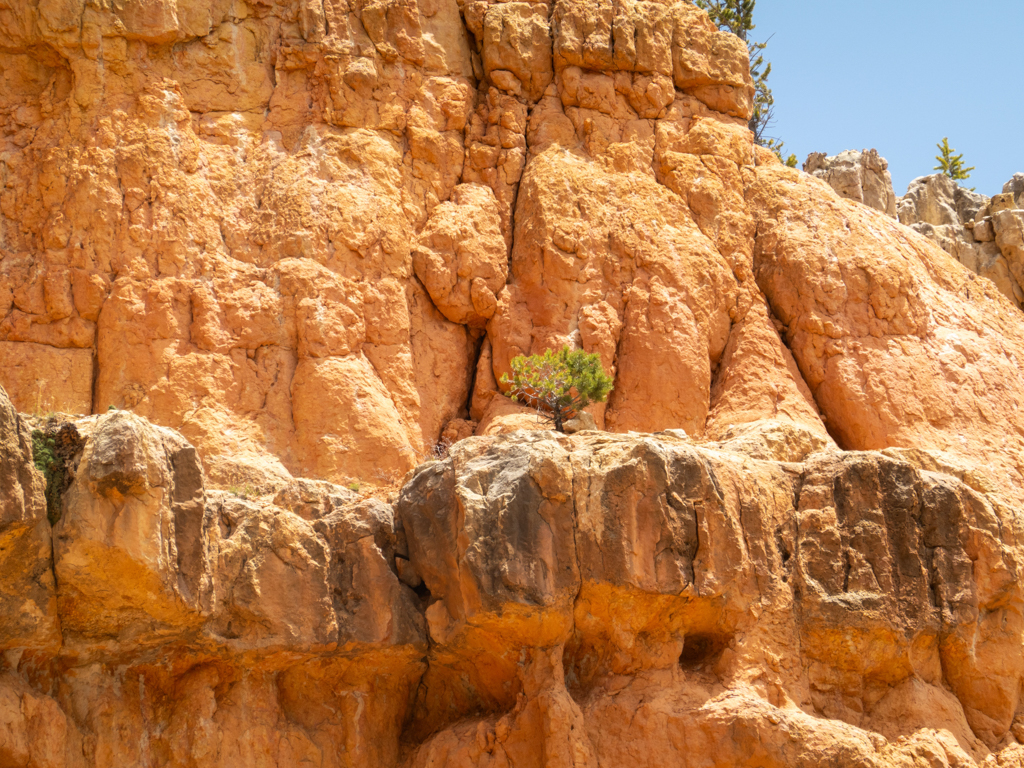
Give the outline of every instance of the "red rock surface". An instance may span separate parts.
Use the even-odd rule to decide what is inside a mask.
[[[207,489],[196,452],[180,435],[124,411],[78,420],[83,444],[66,467],[72,480],[50,531],[40,485],[29,466],[26,426],[0,395],[5,467],[23,479],[0,524],[1,648],[6,669],[0,679],[0,756],[6,765],[47,766],[606,766],[639,759],[640,765],[915,765],[926,759],[949,765],[1018,765],[1024,753],[1017,741],[1024,642],[1020,566],[1024,533],[998,497],[892,456],[819,446],[800,461],[753,458],[744,443],[700,446],[677,431],[653,435],[535,431],[461,440],[446,459],[419,466],[392,504],[321,481],[301,480],[259,497]],[[790,440],[799,445],[799,429],[774,422]]]
[[[0,347],[0,568],[0,767],[142,766],[797,766],[1024,765],[1021,543],[1024,317],[1012,301],[923,237],[755,148],[746,125],[752,94],[745,47],[686,2],[375,0],[152,0],[125,4],[46,0],[0,5]],[[605,434],[554,435],[500,393],[512,357],[566,344],[599,354],[616,383],[609,401],[590,408]],[[69,414],[83,436],[52,526],[20,410],[40,427],[52,411]],[[403,485],[387,503],[358,489]],[[440,439],[452,454],[428,465]]]

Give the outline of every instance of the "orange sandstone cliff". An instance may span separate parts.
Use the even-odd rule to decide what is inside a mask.
[[[970,271],[926,237],[756,149],[746,125],[753,101],[745,46],[684,0],[464,0],[0,0],[0,701],[0,767],[533,768],[873,766],[1024,766],[1024,517],[1023,313],[993,282]],[[553,434],[499,392],[512,357],[566,344],[600,354],[616,385],[608,403],[591,407],[599,431]],[[61,471],[37,472],[32,458],[46,431]],[[1005,219],[1024,221],[1011,194]]]

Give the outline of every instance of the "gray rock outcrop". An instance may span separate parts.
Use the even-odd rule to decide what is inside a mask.
[[[842,197],[856,201],[885,213],[930,239],[970,270],[992,281],[1000,292],[1020,307],[1024,306],[1024,173],[1015,174],[1003,187],[1002,193],[992,198],[963,187],[944,174],[934,174],[913,179],[904,198],[895,197],[887,161],[874,149],[861,151],[848,150],[831,157],[819,152],[810,154],[802,167],[805,172],[824,181]]]
[[[905,197],[895,197],[887,161],[874,149],[861,151],[848,150],[831,157],[819,152],[809,155],[803,167],[804,172],[823,180],[840,195],[886,213],[930,239],[972,271],[991,280],[1001,292],[1018,306],[1024,305],[1024,211],[1024,174],[1015,175],[1003,188],[1003,193],[991,198],[959,185],[943,173],[920,177],[912,181]]]
[[[905,196],[898,201],[898,220],[932,240],[973,272],[990,279],[1000,291],[1020,307],[1024,300],[1024,264],[1022,260],[1021,222],[1024,211],[1019,211],[1020,192],[1024,192],[1024,174],[1018,174],[1004,188],[1004,193],[992,198],[957,185],[955,181],[942,174],[935,174],[912,180]]]
[[[875,149],[861,151],[848,150],[830,158],[823,153],[812,153],[802,167],[805,172],[825,181],[842,197],[860,202],[896,218],[896,199],[887,162]]]
[[[1016,173],[1003,187],[1002,192],[1005,194],[1012,194],[1017,208],[1024,208],[1024,173]]]

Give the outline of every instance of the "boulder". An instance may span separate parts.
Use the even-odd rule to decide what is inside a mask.
[[[1004,185],[1002,191],[1005,194],[1011,194],[1017,208],[1024,208],[1024,173],[1018,173],[1013,176],[1013,178]]]
[[[992,197],[990,203],[989,212],[993,215],[1003,211],[1012,210],[1017,208],[1016,201],[1012,193],[1002,193]]]
[[[563,426],[564,431],[569,434],[574,434],[581,431],[598,429],[596,422],[592,414],[584,411],[579,413],[577,416],[567,421]]]
[[[455,188],[451,200],[436,207],[413,250],[413,262],[416,273],[426,288],[435,306],[452,322],[481,326],[494,314],[497,305],[495,296],[505,284],[508,272],[507,249],[501,231],[500,212],[493,191],[486,186],[464,184]]]
[[[195,449],[179,435],[122,410],[98,418],[78,460],[73,483],[63,497],[60,518],[54,528],[54,567],[62,629],[67,641],[85,645],[113,643],[127,645],[159,642],[197,630],[211,605],[214,544],[211,534],[216,522],[206,509],[203,471]]]
[[[758,459],[785,462],[801,462],[816,452],[837,450],[834,442],[827,436],[818,431],[786,421],[775,419],[763,419],[749,423],[733,425],[717,436],[717,441],[709,444],[724,450],[739,453]]]
[[[842,197],[860,202],[896,218],[896,200],[887,161],[878,154],[876,149],[862,151],[848,150],[829,158],[823,153],[811,153],[802,167],[805,172],[823,180]]]
[[[396,538],[392,507],[380,502],[358,500],[352,493],[335,486],[300,481],[278,493],[274,504],[215,491],[210,508],[220,527],[215,575],[216,597],[207,628],[213,638],[234,648],[285,649],[422,646],[425,641],[423,619],[415,594],[398,582],[395,563]]]

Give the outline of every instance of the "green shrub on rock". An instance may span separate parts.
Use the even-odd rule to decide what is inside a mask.
[[[46,481],[45,495],[47,506],[47,515],[51,525],[56,524],[61,515],[61,498],[73,479],[73,473],[69,466],[73,457],[81,448],[84,442],[74,424],[68,422],[58,423],[51,419],[47,424],[44,430],[36,429],[31,432],[34,465],[43,475]]]
[[[574,417],[590,403],[604,401],[613,388],[613,380],[604,371],[598,354],[564,348],[556,352],[549,350],[542,355],[518,356],[511,361],[512,377],[502,375],[502,383],[509,387],[507,394],[513,401],[520,401],[536,407],[541,415],[552,423],[557,431],[564,432],[564,423]]]

